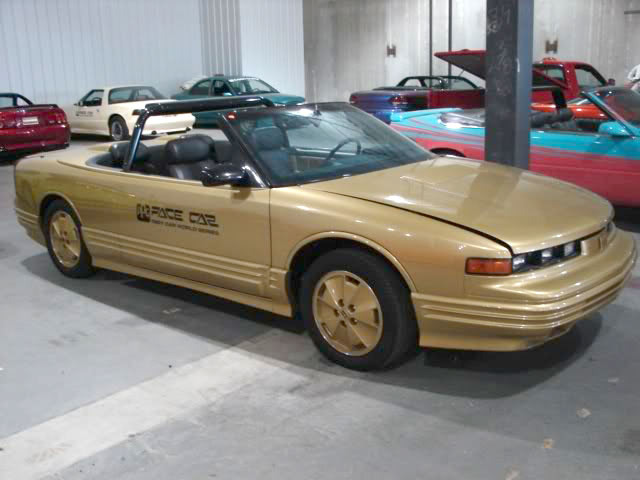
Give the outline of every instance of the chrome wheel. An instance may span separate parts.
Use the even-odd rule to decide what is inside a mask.
[[[326,341],[335,349],[344,354],[352,356],[362,356],[373,350],[381,339],[383,328],[383,322],[382,313],[379,301],[371,287],[360,277],[350,272],[344,271],[332,271],[323,276],[317,283],[313,293],[312,304],[314,320],[320,332]]]
[[[73,219],[69,214],[63,211],[57,211],[53,216],[49,224],[49,231],[52,249],[56,258],[64,267],[71,268],[75,267],[79,262],[82,246],[79,232]]]
[[[112,138],[116,141],[119,141],[123,139],[124,135],[123,129],[121,123],[117,120],[116,120],[111,123],[111,134]]]

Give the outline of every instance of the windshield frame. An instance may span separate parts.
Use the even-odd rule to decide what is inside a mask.
[[[333,180],[375,172],[414,163],[418,163],[436,158],[436,155],[420,147],[411,140],[368,114],[344,102],[324,102],[320,103],[273,107],[265,109],[257,109],[253,108],[242,111],[235,111],[222,116],[222,124],[229,128],[237,139],[249,153],[260,174],[271,188],[280,188],[303,185]],[[262,158],[245,133],[241,131],[239,121],[253,118],[268,117],[274,114],[304,110],[311,112],[322,111],[323,108],[327,111],[351,111],[371,121],[374,126],[389,129],[385,132],[392,135],[401,142],[419,149],[424,154],[422,158],[417,160],[364,171],[358,171],[347,174],[337,172],[334,174],[302,181],[298,178],[291,181],[284,181],[275,177],[271,169]]]
[[[636,137],[640,136],[640,125],[636,126],[627,120],[619,113],[607,104],[598,94],[604,91],[619,91],[625,93],[628,89],[621,87],[606,86],[582,92],[581,96],[588,99],[610,118],[615,121],[621,124],[632,136]],[[636,95],[640,95],[637,92]]]

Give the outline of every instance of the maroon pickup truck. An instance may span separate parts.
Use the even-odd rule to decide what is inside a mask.
[[[396,87],[382,87],[367,91],[354,92],[349,102],[389,124],[391,113],[438,108],[484,108],[484,89],[478,87],[468,79],[460,76],[416,76],[404,78]],[[552,103],[553,99],[547,87],[559,87],[567,100],[578,97],[581,91],[614,83],[613,80],[605,81],[604,77],[593,67],[581,62],[565,62],[548,58],[533,64],[532,79],[533,88],[532,102]],[[434,53],[436,57],[481,79],[485,79],[485,50],[464,50]]]
[[[381,87],[368,91],[361,91],[351,94],[349,101],[355,106],[375,116],[384,122],[389,123],[391,114],[396,112],[448,107],[471,108],[479,108],[484,106],[484,90],[479,88],[472,81],[460,76],[413,76],[405,78],[395,86],[389,87]]]

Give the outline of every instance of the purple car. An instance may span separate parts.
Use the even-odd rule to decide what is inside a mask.
[[[412,76],[404,78],[397,86],[375,88],[374,90],[354,92],[350,97],[350,103],[359,108],[373,115],[386,123],[390,123],[390,117],[393,113],[444,107],[477,108],[484,106],[484,90],[479,88],[472,82],[464,77],[456,76]]]

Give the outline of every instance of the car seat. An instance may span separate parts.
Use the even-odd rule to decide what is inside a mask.
[[[167,142],[165,146],[165,160],[168,167],[169,176],[180,179],[187,180],[200,180],[202,171],[215,165],[215,161],[210,157],[211,147],[207,141],[195,135],[190,135]]]
[[[129,140],[112,144],[109,150],[112,160],[113,167],[121,168],[124,166],[124,162],[128,154],[130,144]],[[150,153],[148,148],[143,143],[139,143],[135,158],[132,166],[130,170],[147,173],[145,170],[146,164],[150,157]]]
[[[267,127],[261,127],[254,129],[251,133],[251,140],[258,154],[263,161],[274,174],[279,177],[287,177],[293,172],[289,160],[289,155],[285,136],[281,129],[275,126],[269,126]]]

